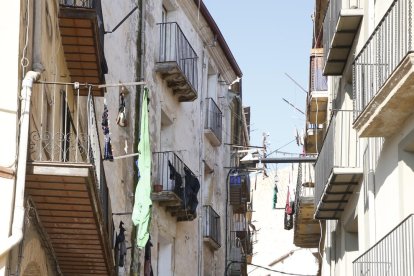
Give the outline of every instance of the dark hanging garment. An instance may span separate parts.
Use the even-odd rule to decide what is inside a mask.
[[[101,124],[104,136],[104,160],[106,160],[113,161],[113,157],[112,150],[110,135],[109,129],[108,110],[107,106],[108,105],[104,104],[104,111],[102,117],[102,122]]]
[[[293,217],[292,215],[288,215],[286,212],[284,215],[284,229],[287,230],[291,230],[293,227]]]
[[[111,140],[109,136],[110,135],[106,136],[105,135],[104,142],[104,160],[114,161],[113,160],[113,156],[112,151]]]
[[[286,202],[284,218],[284,229],[287,230],[291,230],[293,227],[293,222],[294,206],[294,202],[292,201],[290,201],[290,191],[288,190]]]
[[[196,214],[196,209],[198,205],[198,203],[197,194],[200,188],[200,184],[198,180],[195,176],[189,169],[185,167],[184,169],[185,173],[185,189],[186,197],[187,201],[186,204],[187,210],[188,208],[191,213],[191,214],[195,216]]]
[[[151,250],[152,244],[149,238],[148,240],[145,247],[145,253],[144,270],[144,276],[153,276],[153,271],[151,263]]]
[[[120,231],[116,238],[115,248],[118,250],[116,250],[117,254],[118,264],[119,267],[123,267],[124,266],[126,254],[127,252],[125,240],[125,229],[123,226],[124,223],[121,221],[119,225],[119,231]]]
[[[175,168],[171,163],[172,162],[168,161],[169,171],[170,169],[169,178],[169,179],[173,181],[174,185],[174,187],[168,187],[168,190],[172,190],[171,189],[178,195],[180,199],[184,201],[184,190],[183,183],[181,175],[177,172]]]

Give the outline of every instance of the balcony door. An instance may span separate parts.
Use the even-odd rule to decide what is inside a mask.
[[[162,8],[161,22],[160,35],[160,60],[158,61],[163,62],[168,61],[172,58],[170,58],[171,33],[171,27],[169,24],[165,24],[167,23],[167,10],[164,5]]]
[[[172,267],[173,257],[172,252],[173,248],[173,244],[166,239],[161,236],[159,236],[158,249],[158,263],[157,267],[158,275],[167,276],[172,276],[173,274]]]

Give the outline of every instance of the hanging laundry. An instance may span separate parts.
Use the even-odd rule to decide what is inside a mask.
[[[149,236],[149,238],[145,247],[144,265],[144,276],[153,276],[153,271],[151,261],[151,250],[152,244]]]
[[[274,188],[273,203],[273,209],[276,209],[277,205],[277,200],[278,188],[276,182]]]
[[[170,161],[171,160],[168,160],[169,172],[169,180],[171,180],[169,187],[166,188],[169,190],[173,190],[175,194],[179,196],[181,200],[184,200],[184,187],[181,174],[177,172],[176,168],[174,167]]]
[[[196,210],[198,203],[197,194],[200,188],[200,184],[198,180],[194,174],[186,167],[184,167],[185,177],[185,187],[186,205],[186,209],[189,209],[190,212],[195,218],[196,214]]]
[[[286,201],[284,219],[284,229],[286,230],[290,230],[293,228],[293,224],[294,206],[294,201],[291,201],[290,196],[290,188],[288,187],[287,197]]]
[[[144,248],[149,238],[149,229],[151,217],[152,200],[151,199],[151,156],[150,141],[148,115],[148,88],[144,88],[142,99],[141,122],[140,128],[141,130],[138,151],[140,153],[138,166],[139,166],[140,177],[136,187],[132,217],[134,225],[138,226],[137,237],[137,246],[140,248]]]
[[[119,96],[119,107],[117,119],[116,121],[119,126],[124,127],[127,125],[126,112],[125,95],[124,91],[123,93],[122,91]]]
[[[118,262],[117,262],[119,267],[123,267],[124,266],[126,254],[127,252],[125,240],[125,233],[126,229],[123,226],[123,221],[121,221],[119,225],[119,233],[116,237],[115,250],[116,253],[117,251],[117,258]]]
[[[104,111],[102,117],[102,122],[101,124],[104,136],[104,160],[114,161],[113,160],[113,156],[111,143],[109,127],[108,110],[106,103],[105,101],[104,106]]]

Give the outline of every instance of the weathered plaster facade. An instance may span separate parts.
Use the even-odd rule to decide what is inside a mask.
[[[228,48],[223,39],[217,43],[217,31],[212,29],[212,19],[202,16],[195,2],[189,0],[125,1],[121,3],[102,0],[103,28],[109,32],[137,5],[137,9],[113,32],[104,35],[104,50],[108,71],[105,77],[105,84],[126,84],[118,87],[106,87],[103,94],[93,99],[94,115],[90,118],[90,103],[86,97],[76,98],[77,89],[73,87],[73,62],[69,59],[67,47],[62,38],[66,29],[60,25],[58,1],[49,0],[25,6],[26,1],[17,1],[0,20],[10,26],[10,43],[1,56],[7,71],[3,75],[9,80],[4,88],[14,93],[1,93],[2,102],[0,114],[9,132],[1,137],[3,147],[1,161],[2,206],[0,216],[6,227],[0,227],[0,241],[9,237],[13,208],[13,164],[16,154],[15,148],[19,116],[17,102],[21,80],[25,72],[36,67],[42,69],[40,81],[48,84],[35,84],[31,103],[30,130],[36,132],[62,130],[62,114],[70,113],[72,122],[92,120],[76,129],[76,134],[88,130],[88,146],[97,147],[90,155],[83,152],[77,139],[73,147],[75,154],[93,160],[91,174],[81,180],[94,185],[86,187],[87,193],[79,186],[73,191],[66,190],[75,177],[66,172],[62,175],[50,170],[45,175],[57,185],[62,185],[63,193],[47,190],[48,195],[58,196],[62,201],[50,203],[51,197],[36,194],[30,180],[25,199],[36,198],[36,204],[26,209],[36,209],[34,223],[28,223],[29,212],[25,216],[25,226],[22,243],[0,257],[0,275],[9,275],[19,271],[23,275],[57,275],[67,269],[71,271],[111,274],[117,270],[120,276],[143,270],[144,256],[135,249],[134,227],[131,220],[137,176],[135,157],[117,158],[126,155],[136,153],[139,137],[140,104],[143,87],[126,83],[144,81],[149,90],[149,124],[152,152],[174,151],[199,180],[198,205],[195,219],[180,222],[160,203],[153,201],[150,233],[152,244],[152,265],[155,275],[220,275],[224,274],[228,235],[224,226],[232,222],[229,218],[232,210],[227,204],[228,167],[232,166],[230,141],[246,146],[249,141],[239,141],[241,125],[246,122],[241,119],[241,90],[229,92],[229,87],[241,74]],[[163,76],[155,70],[159,58],[160,32],[158,24],[164,20],[177,23],[196,54],[196,100],[180,103]],[[204,241],[205,218],[203,205],[211,205],[220,217],[220,247],[214,248]],[[117,235],[120,221],[125,222],[127,249],[125,265],[113,270],[115,252],[110,238],[114,229]],[[220,111],[220,141],[211,141],[205,133],[206,105],[212,99]],[[39,156],[64,166],[75,157],[60,152],[51,154],[42,136],[39,148],[30,146],[29,161],[43,161]],[[101,126],[104,103],[107,103],[112,152],[116,160],[99,162],[103,154],[104,142]],[[80,255],[85,248],[99,251],[103,249],[105,257],[92,264],[85,258],[84,263],[76,265],[76,257],[65,254],[65,249],[73,248],[75,242]],[[44,221],[44,217],[55,212],[68,213],[68,220],[85,223],[82,229],[59,228],[64,222]],[[126,127],[116,123],[119,107],[119,92],[125,93],[126,113]],[[25,55],[29,61],[24,71],[19,67],[26,41],[26,25],[28,35]],[[84,246],[64,235],[71,235],[82,241],[82,234],[88,235],[93,241],[85,240]],[[68,202],[80,200],[82,206],[69,206]],[[70,146],[71,141],[64,140],[62,147]],[[77,165],[70,164],[68,170],[77,169]],[[58,104],[63,99],[67,109]],[[42,180],[36,180],[36,185],[43,185]],[[157,173],[153,169],[153,183]],[[104,197],[108,186],[108,199]],[[81,194],[82,199],[72,199]],[[104,251],[107,246],[112,252]],[[100,90],[90,90],[98,94]]]
[[[231,131],[230,126],[231,109],[230,104],[231,96],[228,92],[228,87],[237,77],[236,72],[232,71],[222,49],[214,43],[214,37],[206,21],[198,12],[197,7],[193,1],[153,1],[144,3],[145,19],[145,48],[144,77],[150,90],[150,120],[151,146],[154,151],[174,151],[195,174],[200,182],[199,201],[197,209],[197,218],[188,222],[176,222],[176,218],[171,216],[160,204],[154,203],[151,235],[154,246],[152,251],[154,272],[159,274],[162,269],[164,275],[222,275],[225,268],[224,259],[225,228],[226,177],[228,171],[225,167],[230,165],[230,148],[224,144],[230,142]],[[177,22],[197,55],[197,72],[198,78],[197,99],[192,102],[179,103],[159,73],[154,71],[155,64],[158,58],[160,32],[157,24],[162,22],[163,5],[166,13],[166,22]],[[210,249],[203,241],[203,205],[211,205],[221,217],[221,248],[216,251]],[[217,104],[223,115],[222,122],[222,133],[223,137],[221,145],[216,147],[211,144],[204,134],[204,121],[206,117],[206,110],[205,105],[208,98],[212,98]],[[171,263],[162,259],[162,248],[170,248],[173,257]],[[166,265],[172,269],[160,268]]]

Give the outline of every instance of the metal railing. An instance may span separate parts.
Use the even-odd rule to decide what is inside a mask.
[[[298,163],[298,171],[297,184],[295,194],[295,215],[299,215],[300,204],[302,198],[314,198],[315,194],[315,190],[314,186],[315,180],[315,174],[313,165],[309,163]]]
[[[394,0],[390,7],[360,52],[356,57],[353,64],[353,79],[354,87],[355,109],[360,113],[354,114],[357,116],[360,114],[385,83],[407,54],[414,51],[412,43],[413,37],[412,23],[413,24],[412,4],[413,0]]]
[[[71,85],[51,84],[42,83],[35,86],[38,93],[38,97],[33,97],[31,113],[29,145],[29,157],[30,161],[43,162],[86,163],[91,163],[94,157],[96,160],[100,154],[99,144],[96,139],[91,139],[97,137],[97,124],[94,112],[93,98],[91,90],[88,96],[80,96],[80,89],[73,89]]]
[[[230,250],[230,261],[232,261],[227,275],[232,276],[238,276],[245,275],[245,273],[244,273],[246,269],[245,265],[243,263],[246,259],[244,255],[243,257],[242,250],[240,247],[231,247]]]
[[[232,227],[233,231],[247,231],[248,227],[248,224],[246,216],[244,213],[233,213],[232,216]]]
[[[414,216],[412,213],[379,241],[353,262],[353,276],[389,276],[410,275],[414,275]]]
[[[221,111],[215,102],[212,98],[207,98],[206,101],[206,108],[205,125],[205,129],[208,129],[212,131],[220,142],[222,141],[222,113]]]
[[[179,26],[176,22],[167,22],[165,23],[158,23],[159,29],[160,40],[159,49],[159,53],[158,62],[162,63],[169,62],[176,62],[183,73],[195,91],[197,91],[198,73],[198,57],[196,53],[184,34]]]
[[[354,111],[350,110],[340,110],[333,112],[322,147],[315,166],[315,205],[317,205],[321,198],[330,175],[334,168],[360,168],[361,164],[360,155],[360,143],[356,131],[352,128],[353,116]]]
[[[220,225],[220,217],[213,208],[209,205],[205,205],[204,208],[204,234],[203,232],[204,237],[212,239],[219,247],[221,244],[221,237],[220,233],[221,229]]]
[[[327,56],[331,47],[331,43],[336,31],[337,25],[340,15],[342,9],[353,9],[360,8],[361,6],[360,0],[330,0],[328,6],[324,19],[323,24],[323,38],[324,58],[325,62],[327,60]]]
[[[162,191],[174,191],[180,196],[182,195],[178,193],[184,186],[185,169],[191,171],[188,167],[174,152],[170,151],[163,152],[153,152],[153,161],[152,165],[153,171],[153,175],[155,175],[155,183],[162,185]]]
[[[93,8],[94,6],[94,2],[97,0],[60,0],[60,5],[68,7],[83,8]]]
[[[327,76],[323,76],[324,58],[322,55],[311,55],[310,66],[310,92],[319,91],[326,91],[328,90],[327,83]]]
[[[30,117],[29,156],[28,160],[33,162],[56,163],[65,163],[69,166],[72,164],[87,163],[92,164],[92,172],[94,176],[97,195],[99,198],[103,223],[108,234],[109,242],[113,241],[113,224],[110,200],[101,153],[98,133],[99,129],[96,116],[94,100],[91,88],[88,92],[88,96],[80,96],[80,88],[74,89],[72,84],[46,83],[35,84],[34,90],[36,93],[36,97],[32,97],[32,105]]]
[[[230,231],[230,247],[233,248],[240,248],[241,250],[242,256],[246,256],[247,255],[252,254],[252,250],[253,246],[251,235],[249,231]]]

